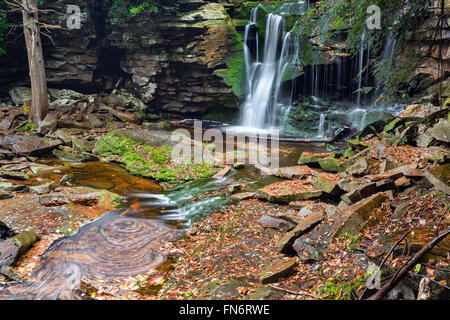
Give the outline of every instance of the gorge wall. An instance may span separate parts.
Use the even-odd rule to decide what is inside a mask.
[[[243,96],[243,64],[242,33],[252,7],[257,5],[258,1],[234,0],[178,0],[164,5],[157,15],[143,14],[124,24],[113,24],[107,19],[112,0],[90,1],[72,0],[54,0],[43,5],[42,9],[50,10],[40,13],[40,20],[47,24],[61,26],[61,29],[41,30],[51,36],[51,40],[43,35],[45,60],[49,87],[73,89],[85,93],[108,92],[116,88],[124,88],[132,92],[148,105],[150,112],[162,111],[186,114],[203,113],[215,108],[239,108],[238,100]],[[448,24],[449,2],[445,2],[445,18],[443,31],[436,34],[436,24],[442,14],[439,10],[437,0],[433,0],[426,23],[419,25],[410,44],[396,59],[406,64],[415,52],[429,50],[429,57],[412,72],[408,83],[414,82],[418,92],[443,81],[447,84],[450,71],[450,51],[449,47],[450,29]],[[27,60],[24,40],[21,31],[21,14],[12,19],[19,25],[10,32],[2,45],[8,54],[0,56],[0,105],[2,95],[8,97],[8,91],[14,86],[29,85]],[[68,15],[66,9],[69,2],[80,7],[82,14],[81,30],[65,30]],[[311,68],[305,68],[308,86]],[[304,87],[300,77],[298,88]],[[352,73],[348,72],[347,76],[352,82]],[[331,82],[330,86],[338,88],[338,84]],[[306,92],[311,90],[305,85]]]
[[[43,5],[41,9],[50,10],[39,15],[43,23],[61,26],[61,29],[41,30],[51,35],[51,40],[43,35],[45,61],[49,87],[68,88],[87,93],[93,93],[111,90],[115,88],[125,88],[133,92],[153,110],[182,113],[202,113],[214,107],[238,108],[238,96],[242,94],[239,84],[242,65],[242,40],[233,23],[226,9],[231,10],[238,19],[239,8],[248,4],[218,2],[198,0],[179,0],[162,8],[157,15],[143,14],[124,24],[111,24],[108,19],[108,11],[111,4],[111,0],[95,1],[72,0],[70,4],[79,5],[82,13],[81,29],[66,30],[67,11],[67,1],[57,0]],[[19,25],[15,31],[9,34],[4,44],[7,54],[0,57],[0,88],[5,95],[12,86],[28,85],[28,70],[24,40]],[[17,15],[15,21],[21,21],[21,16]],[[245,11],[241,17],[247,16]]]

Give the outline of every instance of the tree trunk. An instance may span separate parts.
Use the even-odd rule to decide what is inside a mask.
[[[44,119],[48,111],[48,98],[46,77],[44,60],[41,39],[39,31],[38,18],[38,11],[37,0],[22,0],[22,6],[28,10],[23,9],[23,27],[27,51],[29,67],[29,73],[31,82],[32,98],[32,102],[30,116],[33,123],[37,124]]]

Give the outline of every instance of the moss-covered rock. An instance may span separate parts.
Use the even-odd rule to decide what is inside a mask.
[[[337,158],[340,154],[336,152],[322,153],[317,153],[303,152],[300,156],[298,163],[301,164],[318,164],[319,160],[326,158]]]
[[[387,132],[388,133],[394,130],[397,126],[401,124],[403,120],[400,118],[396,118],[393,120],[384,127],[383,132]]]
[[[334,181],[322,175],[317,178],[313,184],[314,187],[328,194],[335,195],[340,194],[338,193],[342,191],[338,185],[338,181]]]
[[[184,181],[213,176],[218,170],[216,166],[204,163],[198,164],[179,162],[172,159],[172,148],[164,143],[158,144],[150,143],[154,141],[151,131],[136,133],[117,130],[99,139],[96,145],[94,152],[103,157],[107,157],[124,164],[126,169],[134,175],[144,177],[152,178],[158,181],[167,182],[171,184],[178,184]],[[143,139],[146,133],[149,140]],[[163,141],[171,140],[166,137]],[[154,136],[158,139],[162,137]]]
[[[328,157],[324,158],[323,158],[318,161],[319,164],[322,169],[328,172],[338,172],[340,171],[340,167],[344,162],[344,161],[339,159]]]

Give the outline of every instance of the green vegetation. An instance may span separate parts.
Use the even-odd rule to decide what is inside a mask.
[[[17,128],[17,130],[26,132],[30,132],[37,131],[39,126],[29,121],[28,122],[21,126]]]
[[[172,184],[176,184],[185,181],[212,176],[218,171],[215,166],[207,164],[176,163],[172,161],[171,157],[172,153],[171,148],[165,145],[159,146],[153,146],[140,144],[129,138],[114,134],[114,132],[99,139],[94,152],[102,156],[111,158],[124,164],[126,169],[131,173],[137,176],[152,178],[158,181],[168,182]]]
[[[344,238],[346,244],[347,250],[352,251],[353,251],[357,248],[357,244],[360,242],[360,237],[359,239],[358,235],[346,234]]]
[[[299,57],[303,65],[311,65],[322,63],[328,50],[333,51],[333,55],[348,55],[357,54],[359,50],[369,48],[373,55],[378,54],[388,39],[396,39],[396,46],[393,53],[402,51],[411,39],[418,25],[424,22],[424,14],[428,2],[417,0],[413,1],[403,0],[364,0],[358,1],[336,0],[323,0],[311,5],[306,13],[298,19],[293,31],[297,34],[302,49]],[[419,87],[420,83],[409,82],[412,75],[411,70],[422,62],[427,53],[412,52],[407,66],[397,65],[393,59],[382,60],[378,58],[374,63],[372,71],[378,87],[382,86],[386,96],[381,98],[393,98],[400,90],[404,93]],[[366,20],[373,14],[367,12],[367,8],[373,4],[381,8],[381,30],[368,30]],[[371,87],[366,87],[360,90],[367,94],[377,88]],[[399,86],[408,82],[408,88]]]
[[[169,4],[175,2],[175,0],[166,0],[162,1],[152,0],[113,0],[110,8],[108,14],[109,21],[113,24],[118,24],[125,23],[131,19],[139,15],[144,13],[155,14],[159,13],[162,8],[162,4]]]
[[[365,284],[363,277],[359,276],[352,281],[346,281],[340,279],[340,275],[333,278],[328,278],[321,290],[322,295],[323,299],[330,300],[352,300],[352,290],[353,290]]]
[[[401,146],[407,144],[407,137],[390,133],[387,133],[385,136],[386,140],[386,144],[389,146]]]

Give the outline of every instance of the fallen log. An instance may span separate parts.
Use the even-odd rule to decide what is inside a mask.
[[[413,267],[421,258],[424,255],[430,250],[438,244],[450,234],[450,228],[429,242],[411,258],[399,269],[389,282],[384,285],[373,295],[366,300],[378,300],[382,298],[387,291],[391,288],[396,285],[403,275]]]

